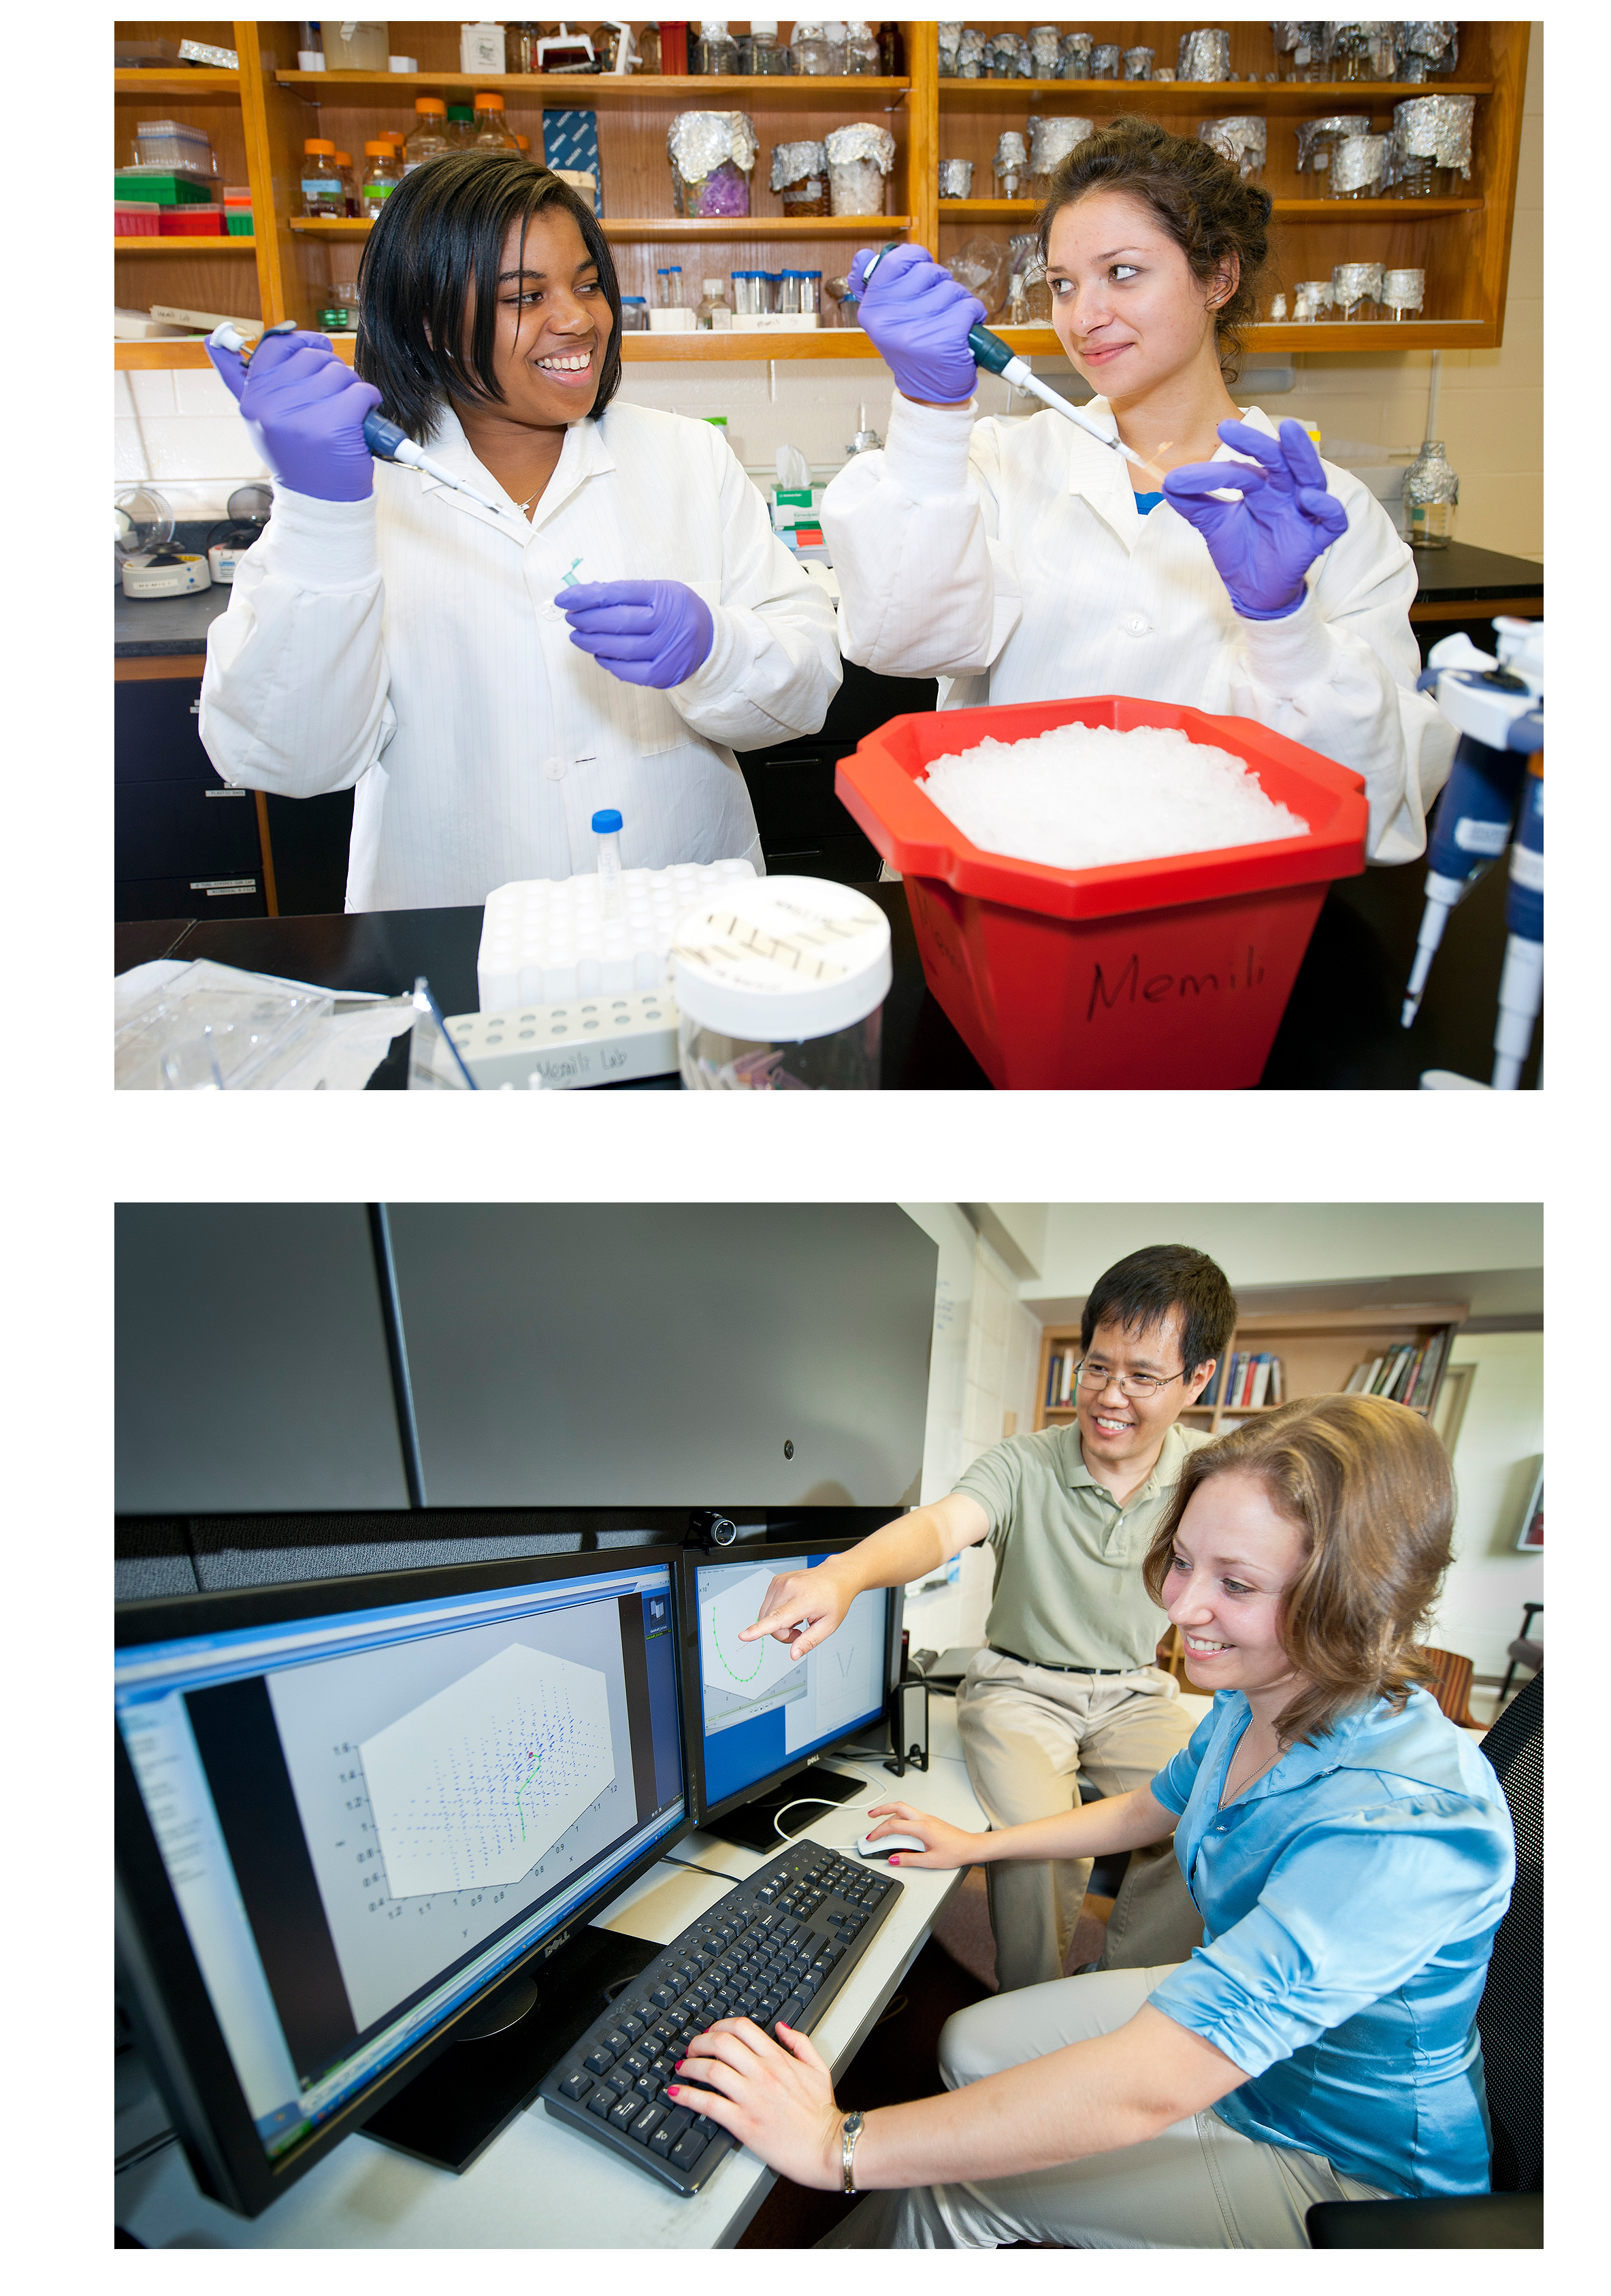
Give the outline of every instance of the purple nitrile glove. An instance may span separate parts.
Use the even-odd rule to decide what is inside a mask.
[[[897,386],[906,398],[947,404],[966,404],[976,388],[976,362],[966,340],[970,328],[986,318],[985,308],[919,245],[896,247],[879,262],[859,305],[858,318],[891,369]],[[866,248],[858,252],[848,280],[851,295],[861,294],[860,283],[875,251]]]
[[[555,600],[571,622],[571,641],[622,682],[662,689],[677,685],[694,674],[710,655],[715,636],[712,612],[694,589],[675,580],[619,580],[563,587]]]
[[[1320,458],[1303,425],[1288,418],[1281,422],[1278,440],[1242,422],[1227,420],[1218,424],[1218,436],[1232,450],[1255,457],[1257,468],[1216,461],[1183,466],[1165,475],[1163,490],[1174,507],[1199,530],[1237,613],[1249,619],[1271,620],[1287,616],[1303,605],[1305,570],[1347,528],[1344,505],[1328,493]],[[1210,490],[1229,487],[1242,490],[1241,501],[1217,502]]]
[[[334,353],[324,334],[301,332],[262,336],[248,366],[236,353],[209,343],[209,357],[236,399],[276,480],[296,492],[329,502],[368,499],[374,487],[374,459],[362,433],[365,416],[381,403],[382,392],[356,376]]]

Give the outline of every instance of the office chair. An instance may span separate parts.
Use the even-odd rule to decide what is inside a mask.
[[[1516,1874],[1510,1905],[1498,1930],[1476,2021],[1482,2043],[1492,2144],[1490,2194],[1451,2198],[1317,2203],[1305,2215],[1309,2239],[1314,2248],[1542,2248],[1542,1679],[1541,1668],[1485,1735],[1481,1748],[1498,1775],[1511,1812],[1516,1838]]]
[[[1432,1668],[1434,1678],[1426,1685],[1446,1717],[1460,1727],[1473,1729],[1481,1727],[1469,1710],[1468,1698],[1473,1678],[1473,1660],[1459,1654],[1429,1646],[1419,1646],[1417,1655]]]
[[[1529,1602],[1523,1604],[1523,1619],[1520,1636],[1508,1645],[1508,1669],[1500,1689],[1498,1704],[1503,1706],[1518,1664],[1526,1666],[1535,1673],[1541,1669],[1543,1652],[1542,1638],[1533,1639],[1531,1634],[1533,1618],[1545,1607],[1541,1602]]]

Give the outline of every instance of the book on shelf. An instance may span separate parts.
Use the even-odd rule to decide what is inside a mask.
[[[1373,1394],[1418,1408],[1426,1408],[1434,1394],[1452,1336],[1452,1327],[1446,1327],[1426,1341],[1399,1343],[1380,1355],[1361,1362],[1352,1374],[1344,1392]]]

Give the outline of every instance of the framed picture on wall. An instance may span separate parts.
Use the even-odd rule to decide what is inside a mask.
[[[1445,1371],[1430,1415],[1432,1423],[1452,1459],[1477,1365],[1473,1363],[1451,1365]]]
[[[1543,1544],[1543,1460],[1541,1456],[1529,1498],[1524,1512],[1516,1544],[1519,1552],[1542,1551]]]

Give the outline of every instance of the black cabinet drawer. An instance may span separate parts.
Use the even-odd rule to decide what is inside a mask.
[[[251,791],[229,790],[215,783],[165,781],[143,783],[119,783],[114,791],[116,877],[120,881],[175,877],[213,878],[259,873],[260,861],[256,810]]]
[[[198,727],[200,680],[193,678],[124,681],[114,685],[114,774],[118,783],[197,782],[223,786],[200,741]]]
[[[798,747],[748,755],[742,762],[763,843],[775,837],[814,838],[846,834],[854,825],[834,795],[834,773],[839,751]]]
[[[254,870],[234,876],[168,878],[119,882],[115,888],[115,921],[119,923],[152,919],[199,918],[218,921],[233,918],[262,917],[267,914],[259,871]]]

